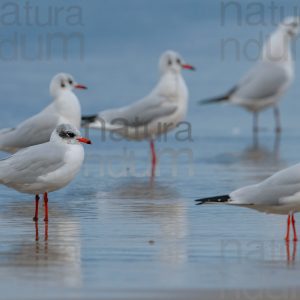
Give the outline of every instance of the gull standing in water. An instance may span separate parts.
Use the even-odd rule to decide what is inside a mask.
[[[299,32],[300,24],[300,17],[287,17],[277,28],[264,45],[260,61],[251,69],[241,81],[228,92],[222,96],[198,102],[201,104],[205,104],[225,102],[240,106],[253,113],[253,131],[258,132],[258,113],[263,110],[269,107],[273,107],[276,126],[276,132],[281,132],[281,127],[278,103],[282,96],[290,86],[294,79],[294,63],[291,51],[291,42],[296,37]]]
[[[293,166],[278,172],[272,176],[258,184],[247,186],[234,191],[227,195],[206,198],[195,200],[199,205],[207,203],[225,203],[229,205],[233,205],[251,208],[260,211],[273,214],[288,214],[287,224],[286,241],[289,241],[290,231],[290,225],[292,224],[293,229],[294,241],[297,241],[297,236],[296,231],[294,214],[300,211],[300,163]]]
[[[53,131],[59,124],[65,123],[70,124],[80,129],[81,117],[81,107],[78,98],[73,92],[73,88],[82,89],[86,89],[86,87],[75,82],[74,78],[70,74],[60,73],[53,78],[50,84],[50,93],[54,101],[39,113],[24,121],[14,128],[8,128],[0,130],[0,150],[13,153],[23,148],[43,143],[48,142]]]
[[[0,161],[0,183],[21,192],[35,195],[36,204],[34,221],[38,221],[39,194],[44,194],[45,214],[45,221],[48,221],[48,193],[61,189],[70,183],[79,171],[84,159],[84,150],[81,143],[91,144],[90,140],[81,137],[80,133],[75,127],[68,124],[60,124],[53,132],[49,142],[25,148],[5,159]]]
[[[149,140],[151,149],[152,159],[152,175],[154,175],[155,167],[157,161],[154,143],[156,137],[173,129],[181,122],[185,120],[188,104],[188,89],[184,80],[181,74],[181,69],[196,70],[193,66],[186,64],[182,57],[177,53],[173,51],[166,51],[161,57],[159,62],[160,78],[159,82],[147,96],[140,100],[130,105],[120,108],[108,110],[100,112],[96,115],[86,116],[82,118],[82,126],[88,128],[100,129],[105,130],[115,131],[122,136],[131,140]]]

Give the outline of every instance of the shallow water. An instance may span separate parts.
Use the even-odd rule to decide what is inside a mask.
[[[222,92],[233,84],[251,63],[244,58],[238,61],[231,57],[222,62],[218,50],[220,39],[233,35],[241,39],[248,34],[250,38],[257,33],[258,27],[245,27],[243,32],[233,22],[221,28],[219,17],[219,3],[191,1],[163,1],[163,6],[147,4],[139,6],[136,1],[129,1],[136,9],[120,6],[120,1],[89,1],[90,5],[80,3],[85,13],[85,24],[82,29],[86,38],[86,53],[83,62],[76,59],[32,62],[22,60],[5,62],[0,70],[1,78],[0,88],[3,92],[1,102],[6,107],[1,112],[0,127],[12,126],[44,106],[48,97],[47,84],[52,75],[63,69],[72,73],[78,80],[91,88],[86,92],[78,93],[85,113],[129,103],[148,92],[156,80],[156,63],[158,55],[167,48],[177,48],[188,60],[199,68],[197,73],[185,75],[191,93],[188,120],[192,126],[192,141],[184,142],[176,141],[172,132],[166,142],[158,142],[159,163],[155,180],[149,178],[150,171],[149,147],[146,142],[102,141],[99,133],[91,132],[92,146],[86,146],[86,158],[80,174],[66,189],[50,194],[50,220],[47,228],[41,218],[37,228],[32,220],[35,199],[0,186],[0,287],[2,299],[69,299],[92,298],[165,299],[209,297],[245,299],[254,293],[255,299],[275,297],[298,299],[300,267],[297,244],[286,245],[284,239],[286,216],[268,215],[244,208],[217,205],[195,206],[194,199],[211,195],[223,194],[241,186],[258,182],[276,171],[299,161],[299,92],[296,83],[282,102],[283,134],[276,138],[273,129],[272,113],[268,112],[262,114],[262,131],[258,139],[253,139],[250,131],[251,117],[246,112],[230,106],[200,107],[195,104],[198,99]],[[277,2],[282,5],[292,6],[298,3],[291,1]],[[268,34],[271,25],[263,29]],[[30,31],[25,25],[24,32]]]
[[[116,179],[99,172],[101,159],[104,154],[108,160],[121,151],[109,144],[102,148],[96,137],[94,147],[86,147],[87,157],[81,173],[71,185],[64,190],[50,194],[50,220],[47,229],[41,219],[38,225],[38,241],[36,241],[36,227],[32,220],[34,202],[30,196],[20,194],[2,187],[0,191],[2,205],[0,223],[1,244],[0,249],[1,275],[0,285],[6,298],[20,296],[20,289],[29,297],[38,298],[42,295],[52,299],[58,296],[87,295],[93,298],[99,295],[106,297],[131,297],[136,294],[152,297],[162,295],[159,291],[172,294],[177,290],[197,295],[197,290],[214,289],[223,291],[234,289],[266,289],[270,288],[291,289],[298,287],[299,266],[296,246],[292,242],[288,250],[283,240],[285,217],[264,214],[244,208],[235,208],[219,205],[195,206],[193,200],[197,196],[226,192],[236,187],[259,180],[288,163],[281,153],[274,154],[268,147],[254,150],[250,147],[236,152],[237,142],[242,148],[243,142],[231,137],[225,139],[199,138],[192,148],[201,150],[201,144],[205,144],[205,152],[195,155],[193,176],[185,175],[188,164],[180,163],[178,176],[169,175],[168,165],[161,159],[161,174],[152,183],[148,178],[124,177]],[[147,150],[147,144],[124,143],[126,147],[134,149],[142,162]],[[281,142],[292,145],[294,139],[286,139]],[[12,288],[18,285],[18,291]],[[122,165],[117,162],[114,167]]]

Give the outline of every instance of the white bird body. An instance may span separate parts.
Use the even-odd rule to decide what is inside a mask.
[[[36,223],[38,220],[40,194],[43,194],[44,198],[45,217],[44,221],[48,222],[48,193],[63,188],[71,182],[79,171],[84,159],[84,149],[80,143],[92,144],[89,140],[80,136],[80,132],[73,125],[67,124],[60,124],[52,133],[49,142],[32,146],[21,150],[9,157],[0,161],[0,183],[21,192],[35,195],[35,214],[33,219]]]
[[[258,131],[258,124],[257,113],[269,107],[274,107],[274,114],[276,122],[276,130],[280,132],[281,128],[278,105],[284,93],[288,90],[294,79],[294,62],[291,50],[291,43],[299,33],[300,21],[300,17],[289,17],[279,25],[275,31],[265,43],[262,52],[260,60],[254,66],[229,92],[222,96],[206,100],[200,102],[200,104],[205,104],[221,102],[226,102],[243,107],[254,114],[254,119],[253,130]]]
[[[294,235],[294,241],[297,241],[294,213],[300,212],[300,164],[297,164],[288,168],[278,172],[260,183],[244,187],[236,190],[227,195],[197,199],[198,205],[209,203],[223,203],[234,206],[238,206],[250,208],[262,212],[274,214],[288,214],[288,222],[286,238],[287,242],[289,239],[290,225],[292,222]]]
[[[184,121],[187,112],[188,102],[188,90],[185,82],[180,72],[182,68],[194,69],[190,66],[185,64],[178,54],[172,51],[168,51],[162,55],[160,62],[161,77],[158,83],[152,91],[144,98],[132,104],[125,107],[103,111],[99,113],[95,116],[83,118],[86,122],[82,125],[89,128],[110,130],[118,132],[122,136],[132,140],[153,139],[157,136],[175,128],[179,122]]]
[[[246,75],[238,84],[235,91],[231,94],[228,101],[233,104],[242,106],[252,112],[256,112],[278,103],[284,93],[290,86],[294,79],[294,62],[292,56],[290,42],[291,44],[291,39],[286,36],[280,26],[270,37],[264,46],[261,59]]]
[[[272,63],[267,61],[264,61],[255,66],[248,75],[241,83],[241,88],[237,87],[235,92],[230,97],[228,101],[233,104],[241,106],[251,112],[258,112],[270,106],[277,105],[283,95],[291,85],[294,77],[293,68],[289,69],[286,65]],[[256,72],[256,76],[252,74]]]
[[[292,211],[295,212],[300,212],[300,163],[276,173],[272,176],[260,183],[238,189],[229,194],[228,204],[245,206],[264,212],[276,214],[287,214]]]
[[[3,184],[20,192],[37,195],[39,194],[51,192],[62,188],[70,183],[78,172],[83,162],[84,156],[84,150],[81,144],[73,144],[64,142],[54,133],[49,142],[29,147],[19,151],[10,157],[0,161],[0,183]]]
[[[70,124],[80,129],[81,117],[81,107],[77,96],[73,93],[71,88],[60,88],[60,82],[65,78],[73,78],[67,74],[57,74],[52,81],[52,89],[51,93],[54,97],[53,102],[39,113],[32,117],[24,121],[14,128],[4,129],[0,130],[0,150],[13,153],[23,148],[48,142],[53,131],[59,124]],[[53,81],[55,82],[55,86],[53,87]],[[78,85],[76,85],[82,87],[84,86]]]

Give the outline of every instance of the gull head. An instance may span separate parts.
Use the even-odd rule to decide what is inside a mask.
[[[55,75],[51,81],[50,86],[50,92],[51,96],[55,98],[65,91],[70,91],[74,89],[87,89],[87,87],[83,85],[77,83],[74,79],[72,75],[65,73],[60,73],[56,75]]]
[[[53,141],[62,142],[68,144],[81,144],[79,143],[91,144],[91,142],[89,139],[82,137],[78,129],[75,127],[69,124],[62,124],[57,126],[57,127],[53,132],[50,140]]]
[[[279,26],[280,29],[284,31],[284,32],[288,37],[293,38],[299,34],[300,28],[300,18],[299,16],[295,17],[295,16],[293,17],[287,17]]]
[[[159,68],[161,73],[164,74],[168,72],[179,73],[180,73],[182,69],[195,70],[195,68],[191,65],[187,64],[179,54],[173,51],[169,50],[169,51],[164,52],[161,57],[159,63]]]

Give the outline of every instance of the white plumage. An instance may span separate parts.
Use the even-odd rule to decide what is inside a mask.
[[[196,200],[198,204],[211,203],[225,203],[229,205],[243,206],[263,212],[275,214],[288,214],[288,227],[286,240],[289,240],[289,230],[290,222],[292,221],[294,232],[294,240],[297,240],[295,225],[294,214],[295,213],[300,211],[300,163],[278,172],[260,183],[244,187],[236,190],[227,195],[205,198]]]
[[[47,199],[47,193],[63,188],[72,181],[80,169],[84,159],[84,150],[81,143],[90,143],[89,140],[81,137],[79,132],[75,127],[68,124],[62,124],[55,129],[52,134],[49,142],[29,147],[21,150],[9,157],[0,161],[0,183],[21,192],[36,195],[43,194]]]
[[[146,139],[154,139],[157,135],[162,134],[174,128],[177,124],[185,119],[188,103],[188,90],[185,82],[181,74],[182,68],[191,69],[195,69],[191,66],[186,64],[179,54],[173,51],[166,51],[161,57],[159,63],[160,74],[161,74],[159,82],[149,94],[142,99],[128,106],[120,108],[102,111],[95,115],[83,117],[83,127],[98,129],[112,130],[116,131],[121,135],[129,139],[137,140]],[[164,128],[162,124],[168,124],[169,126]]]
[[[160,77],[159,81],[152,91],[144,98],[132,104],[122,108],[106,110],[98,113],[97,115],[85,116],[82,119],[82,126],[86,128],[91,128],[112,131],[116,132],[120,135],[128,139],[135,140],[149,140],[152,154],[152,176],[155,174],[156,154],[154,146],[154,141],[157,136],[164,134],[175,128],[181,122],[185,120],[188,106],[188,89],[184,80],[181,74],[182,69],[195,70],[193,66],[186,64],[179,54],[173,51],[167,51],[161,55],[159,63]]]
[[[58,125],[63,123],[70,124],[80,129],[81,117],[81,107],[78,98],[73,92],[73,88],[80,88],[85,89],[85,86],[77,84],[74,80],[72,76],[68,74],[60,73],[53,78],[50,84],[50,93],[54,101],[39,113],[21,123],[14,128],[9,128],[0,130],[0,150],[13,153],[23,148],[43,143],[48,142],[53,131]]]
[[[290,86],[294,79],[294,63],[291,50],[291,42],[298,35],[300,27],[300,17],[289,17],[282,22],[265,43],[262,51],[261,58],[258,62],[229,92],[222,96],[206,100],[200,102],[200,104],[205,104],[221,102],[226,102],[241,106],[254,114],[253,130],[258,132],[258,113],[264,109],[269,107],[273,107],[276,124],[276,131],[279,132],[281,128],[278,104],[282,96]]]

